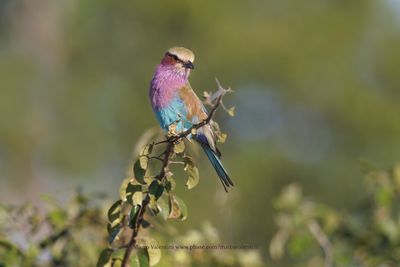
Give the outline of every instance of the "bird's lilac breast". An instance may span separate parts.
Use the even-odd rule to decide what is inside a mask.
[[[157,109],[166,107],[176,96],[177,92],[180,88],[184,86],[187,81],[184,77],[177,75],[174,71],[169,68],[159,65],[156,70],[156,72],[151,82],[149,94],[153,108],[157,108]]]
[[[164,131],[168,131],[168,126],[177,121],[182,121],[182,123],[178,123],[178,131],[186,129],[186,124],[187,110],[185,105],[180,96],[179,91],[187,82],[187,77],[178,75],[169,69],[159,65],[150,86],[149,94],[150,100],[154,111],[160,124]]]

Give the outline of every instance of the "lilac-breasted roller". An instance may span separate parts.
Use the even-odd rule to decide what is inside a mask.
[[[150,85],[149,95],[152,107],[161,126],[165,132],[169,132],[169,125],[175,124],[177,132],[185,131],[195,124],[196,124],[207,118],[207,112],[204,106],[191,87],[188,79],[191,71],[194,67],[193,63],[194,59],[194,55],[192,51],[182,47],[173,47],[166,52],[161,62],[157,67]],[[210,125],[205,125],[197,130],[196,134],[191,137],[200,144],[217,173],[226,192],[228,187],[233,186],[233,183],[222,164],[220,159],[221,155],[216,146],[216,137]]]

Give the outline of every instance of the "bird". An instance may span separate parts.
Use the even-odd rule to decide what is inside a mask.
[[[166,51],[161,61],[157,66],[150,84],[149,92],[149,96],[152,108],[161,127],[165,133],[169,132],[172,125],[175,127],[175,131],[179,133],[189,129],[194,125],[199,123],[208,117],[206,109],[192,88],[189,82],[189,76],[194,67],[193,63],[195,58],[194,53],[189,49],[182,47],[172,47]],[[226,192],[228,188],[234,185],[228,173],[221,162],[221,154],[216,145],[217,138],[210,125],[206,124],[187,137],[193,139],[201,146],[216,172]]]

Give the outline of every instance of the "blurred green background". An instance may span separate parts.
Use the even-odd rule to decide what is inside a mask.
[[[37,202],[41,194],[51,194],[63,199],[72,194],[74,188],[81,185],[85,191],[102,191],[116,197],[135,143],[143,131],[157,124],[148,100],[148,86],[156,65],[169,47],[178,45],[190,48],[196,55],[195,68],[190,82],[200,96],[204,90],[216,90],[215,77],[237,92],[225,98],[227,106],[236,106],[237,115],[231,118],[221,112],[217,118],[229,138],[221,148],[224,162],[237,186],[228,194],[224,193],[210,165],[202,155],[200,185],[191,191],[184,189],[184,178],[178,182],[178,192],[189,207],[189,220],[178,224],[183,229],[198,226],[207,219],[220,230],[226,243],[237,244],[249,243],[259,246],[267,258],[269,242],[275,230],[273,200],[284,186],[295,181],[303,186],[305,193],[340,210],[345,210],[356,206],[365,193],[361,190],[363,162],[370,161],[381,167],[389,167],[400,159],[400,0],[386,0],[230,1],[182,1],[74,0],[62,1],[40,0],[0,0],[0,202],[5,203]]]

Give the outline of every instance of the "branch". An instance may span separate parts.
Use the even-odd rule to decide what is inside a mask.
[[[197,124],[195,124],[190,128],[176,135],[171,136],[162,141],[156,143],[153,145],[157,145],[167,143],[165,151],[155,158],[163,162],[160,172],[156,177],[157,179],[161,181],[165,179],[167,175],[169,166],[172,162],[170,160],[174,153],[174,147],[176,142],[192,134],[193,130],[196,130],[210,123],[216,112],[221,103],[222,99],[226,92],[230,92],[230,89],[224,89],[217,79],[218,90],[212,97],[217,100],[211,100],[213,101],[208,103],[212,105],[212,109],[206,119]],[[150,202],[150,197],[149,192],[147,192],[142,202],[138,215],[134,224],[133,231],[130,238],[125,251],[121,266],[124,267],[129,267],[129,261],[132,251],[135,247],[137,242],[136,241],[144,216],[147,207]],[[164,156],[163,158],[160,156]]]
[[[149,194],[146,194],[145,198],[143,199],[141,209],[140,207],[139,213],[137,217],[129,243],[127,244],[123,259],[121,265],[123,267],[130,267],[129,262],[128,264],[133,249],[136,245],[136,238],[139,232],[140,226],[143,220],[144,214],[148,204],[149,204],[150,200]]]
[[[325,256],[324,261],[324,267],[332,267],[333,265],[333,255],[332,246],[328,238],[323,231],[320,226],[315,220],[311,220],[308,224],[308,227],[311,233],[317,241],[320,246],[324,252]]]

